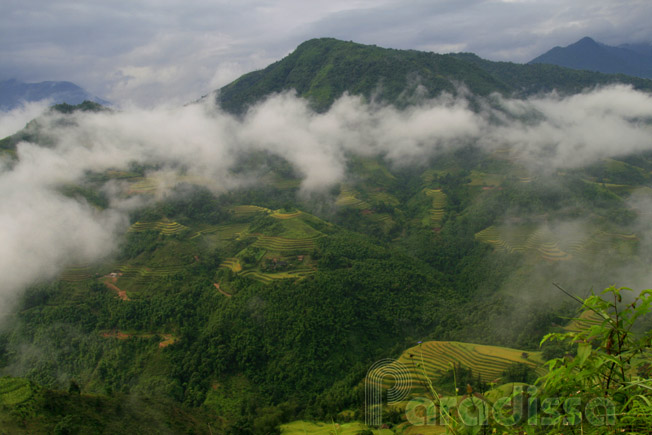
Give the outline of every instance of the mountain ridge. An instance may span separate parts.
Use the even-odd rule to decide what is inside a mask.
[[[67,81],[46,81],[34,83],[27,83],[14,79],[8,80],[0,81],[0,110],[5,111],[11,110],[19,106],[25,102],[35,102],[45,100],[51,100],[51,104],[59,104],[64,103],[76,105],[88,100],[97,103],[104,105],[110,105],[108,101],[93,95],[74,83]]]
[[[648,44],[622,44],[618,46],[611,46],[598,42],[587,36],[574,43],[564,47],[555,47],[530,61],[529,64],[537,64],[541,63],[552,64],[569,68],[593,71],[614,74],[620,73],[645,78],[652,78],[652,47]]]
[[[629,84],[638,89],[652,91],[652,81],[640,78],[583,71],[543,64],[521,64],[489,61],[470,53],[442,54],[412,50],[390,49],[327,38],[305,41],[286,57],[260,70],[248,73],[218,90],[216,101],[226,112],[243,113],[250,106],[272,94],[294,90],[301,97],[309,99],[314,109],[321,111],[327,110],[334,101],[345,93],[362,96],[366,99],[405,107],[423,98],[432,98],[444,92],[456,94],[462,86],[475,96],[484,96],[494,93],[517,97],[555,90],[563,94],[573,94],[595,86],[617,83]]]

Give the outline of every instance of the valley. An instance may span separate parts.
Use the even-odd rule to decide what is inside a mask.
[[[437,400],[433,388],[450,400],[507,395],[560,369],[549,361],[593,361],[587,343],[610,324],[609,310],[590,296],[616,283],[634,288],[644,300],[649,282],[652,188],[651,112],[648,106],[633,114],[619,106],[599,111],[604,99],[616,96],[648,103],[652,81],[534,65],[506,65],[477,58],[388,49],[328,39],[310,40],[284,59],[237,80],[181,113],[211,134],[185,130],[168,144],[164,132],[147,137],[120,114],[89,104],[51,111],[0,143],[4,175],[24,182],[18,187],[48,203],[79,207],[76,217],[59,225],[46,218],[27,228],[39,237],[45,228],[64,237],[46,238],[41,251],[21,244],[15,255],[36,260],[52,251],[47,268],[18,293],[0,333],[0,433],[84,432],[157,431],[173,433],[443,433],[447,428],[411,426],[405,419],[410,398]],[[388,359],[403,364],[413,385],[405,398],[383,412],[383,425],[366,426],[366,373],[375,362]],[[634,140],[588,152],[585,160],[570,158],[589,145],[587,130],[573,143],[576,125],[596,112]],[[648,299],[637,304],[627,294],[624,299],[649,332]],[[545,111],[552,106],[582,112],[566,124]],[[643,345],[632,358],[641,374],[650,348]],[[550,333],[578,334],[576,342],[541,340]],[[292,121],[280,107],[305,122],[294,131],[284,127]],[[92,222],[109,222],[100,231],[80,218],[87,215]],[[387,377],[376,387],[388,392],[395,381]],[[103,241],[98,249],[87,248],[83,238]],[[532,131],[553,139],[532,144]],[[560,94],[541,97],[553,84]],[[535,90],[532,77],[547,76]],[[552,284],[569,288],[570,298]],[[22,177],[32,163],[32,179]],[[416,70],[420,80],[407,79]]]

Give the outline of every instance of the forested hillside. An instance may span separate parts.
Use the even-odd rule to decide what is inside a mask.
[[[450,54],[446,55],[410,50],[396,50],[324,38],[306,41],[284,59],[270,65],[263,70],[248,73],[218,91],[217,101],[225,110],[241,113],[249,106],[271,94],[295,89],[299,96],[309,99],[316,110],[321,111],[326,109],[345,92],[381,102],[390,102],[402,108],[426,98],[432,98],[444,92],[456,93],[460,85],[468,88],[473,95],[485,96],[493,92],[509,95],[525,96],[554,90],[571,94],[599,85],[626,83],[647,91],[652,90],[652,81],[623,75],[618,76],[587,71],[580,71],[544,64],[521,64],[487,61],[471,53]]]
[[[0,374],[0,417],[9,433],[49,433],[122,432],[131,423],[173,433],[277,433],[281,424],[301,419],[339,423],[365,420],[365,375],[374,362],[388,357],[406,363],[417,385],[415,394],[429,394],[428,379],[452,397],[460,385],[484,392],[515,382],[530,382],[546,372],[544,361],[576,352],[575,345],[549,342],[539,347],[545,333],[570,331],[582,305],[553,286],[555,280],[579,299],[619,281],[632,287],[645,286],[652,252],[649,248],[652,156],[647,112],[629,112],[619,121],[636,140],[631,147],[623,137],[619,152],[603,151],[571,165],[561,152],[565,140],[526,148],[526,133],[547,121],[549,101],[505,100],[555,89],[566,95],[618,81],[644,91],[651,89],[651,81],[566,70],[558,67],[493,63],[468,54],[449,55],[393,50],[327,39],[304,42],[289,56],[261,71],[247,74],[221,90],[216,98],[223,109],[238,115],[210,114],[209,125],[228,125],[205,142],[199,131],[183,130],[180,148],[148,153],[139,148],[147,139],[137,135],[127,144],[119,129],[140,131],[115,113],[94,105],[59,106],[0,143],[5,172],[20,173],[27,164],[58,150],[91,161],[71,183],[59,171],[46,192],[62,203],[82,204],[81,211],[97,218],[121,216],[102,256],[80,256],[20,293],[0,332]],[[321,144],[308,133],[285,127],[277,109],[270,115],[257,102],[291,88],[310,104],[306,118],[325,137],[343,127],[327,116],[329,109],[344,92],[365,97],[386,117],[368,120],[375,128],[398,117],[398,137],[378,152],[368,137],[352,135],[355,145],[345,149],[340,138]],[[234,129],[248,134],[259,125],[247,115],[247,107],[266,113],[263,124],[281,125],[279,143],[244,146],[259,139],[247,135],[232,152],[191,160],[195,142],[214,152]],[[413,137],[410,129],[434,124],[453,129],[462,106],[466,119],[485,125],[479,134]],[[315,141],[315,151],[327,149],[342,168],[334,183],[308,190],[305,179],[336,164],[301,153]],[[363,123],[343,101],[339,107],[355,133]],[[611,91],[635,98],[644,107],[650,95],[619,86]],[[384,417],[395,429],[405,422],[404,407]],[[571,146],[573,156],[590,147],[587,134]],[[87,229],[69,224],[62,245]],[[157,122],[156,146],[165,147],[165,125]],[[282,145],[295,140],[302,145],[283,154]],[[179,115],[180,126],[205,128]],[[116,159],[118,152],[133,158]]]

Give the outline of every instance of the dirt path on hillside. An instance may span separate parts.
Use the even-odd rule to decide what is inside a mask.
[[[219,292],[229,298],[233,297],[231,296],[233,295],[226,292],[220,288],[220,284],[218,283],[214,283],[214,285]]]
[[[105,279],[104,283],[107,287],[116,292],[118,296],[121,300],[126,301],[130,300],[128,296],[125,291],[117,287],[114,283],[118,281],[116,277],[107,277],[107,279]]]
[[[160,336],[165,339],[159,343],[159,348],[164,348],[176,342],[177,338],[170,334],[160,334]]]

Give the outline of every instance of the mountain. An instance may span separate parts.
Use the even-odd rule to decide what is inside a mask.
[[[615,83],[628,83],[639,89],[652,90],[652,81],[623,76],[619,77],[594,72],[580,71],[555,66],[534,64],[526,65],[503,62],[492,62],[467,53],[441,55],[429,52],[390,49],[327,38],[308,40],[298,46],[296,50],[283,59],[270,65],[264,69],[246,74],[220,89],[217,95],[217,101],[227,112],[242,113],[249,106],[271,94],[295,89],[299,96],[309,99],[317,111],[326,110],[338,97],[345,93],[364,96],[368,100],[388,102],[401,107],[406,107],[422,97],[433,97],[443,92],[456,93],[461,85],[466,86],[473,95],[483,96],[496,92],[506,95],[521,96],[554,90],[567,94],[576,93],[597,85]]]
[[[585,345],[597,337],[617,338],[594,325],[582,340],[539,344],[546,333],[578,331],[595,318],[583,318],[563,327],[582,305],[551,288],[554,279],[579,296],[633,276],[649,277],[652,152],[637,144],[635,153],[626,154],[626,134],[642,132],[646,121],[627,111],[617,124],[625,133],[609,134],[598,159],[559,169],[546,164],[558,148],[571,147],[571,158],[603,139],[599,127],[613,128],[611,113],[623,108],[610,107],[595,123],[570,116],[596,102],[582,94],[566,99],[583,107],[564,106],[563,117],[550,117],[561,98],[549,98],[536,107],[536,99],[504,99],[504,112],[490,109],[491,93],[520,97],[555,89],[561,94],[575,94],[602,84],[625,83],[650,91],[650,80],[569,69],[552,65],[522,65],[484,60],[470,53],[438,55],[323,39],[305,42],[293,53],[263,70],[247,74],[221,90],[217,98],[225,109],[240,114],[261,99],[292,88],[322,113],[345,91],[408,109],[401,111],[366,106],[369,123],[345,106],[334,116],[311,113],[298,119],[283,113],[256,112],[257,119],[190,110],[201,122],[182,117],[144,122],[133,113],[103,110],[92,103],[56,106],[17,134],[0,141],[3,176],[21,190],[3,200],[3,227],[43,242],[33,249],[17,247],[1,258],[25,257],[20,264],[39,264],[40,252],[58,251],[86,235],[76,216],[85,213],[93,220],[120,215],[122,224],[101,239],[100,254],[61,259],[61,267],[20,294],[0,328],[0,427],[11,433],[130,433],[149,425],[158,433],[278,434],[281,422],[297,432],[365,433],[367,372],[379,362],[398,359],[413,382],[407,399],[434,398],[434,388],[455,400],[459,386],[481,394],[491,387],[502,398],[511,395],[515,382],[528,382],[547,371],[542,362],[554,357],[587,374],[584,387],[563,379],[572,394],[595,388],[594,366],[611,371],[619,349]],[[300,188],[309,171],[326,172],[330,164],[317,153],[325,147],[336,155],[344,173],[327,191],[307,195]],[[412,103],[444,92],[463,93],[471,104],[457,133],[445,101],[433,111]],[[637,349],[645,358],[630,358],[639,370],[624,368],[618,404],[648,394],[628,376],[649,371],[648,345]],[[421,427],[408,427],[405,401],[383,412],[383,421],[406,434],[423,432]],[[46,180],[53,170],[52,181],[36,197],[56,213],[34,221],[29,179]],[[78,176],[65,177],[65,161],[89,160]],[[399,159],[411,149],[428,149],[415,163]],[[650,305],[633,303],[623,294],[623,309],[636,307],[640,314]],[[415,131],[434,126],[447,134],[421,136]],[[244,181],[226,191],[220,178]],[[487,124],[476,136],[466,134],[475,124]],[[62,236],[51,241],[36,237],[53,232]],[[651,415],[635,402],[630,412]],[[598,315],[609,310],[593,300]],[[591,357],[592,352],[605,352],[602,362]],[[390,371],[381,382],[399,381]],[[191,159],[198,148],[211,150]],[[373,150],[385,139],[388,148]],[[350,136],[336,136],[348,127]]]
[[[5,111],[11,110],[19,106],[24,102],[34,102],[44,100],[50,100],[52,104],[56,104],[65,103],[75,105],[87,100],[101,104],[106,105],[111,103],[98,97],[92,95],[77,85],[73,83],[65,81],[47,81],[35,83],[27,83],[19,81],[15,79],[0,81],[0,110]]]
[[[530,61],[529,64],[552,64],[574,69],[594,71],[613,74],[618,73],[645,78],[652,78],[652,46],[648,44],[623,44],[619,46],[611,46],[597,42],[589,37],[585,37],[566,47],[556,47]]]

